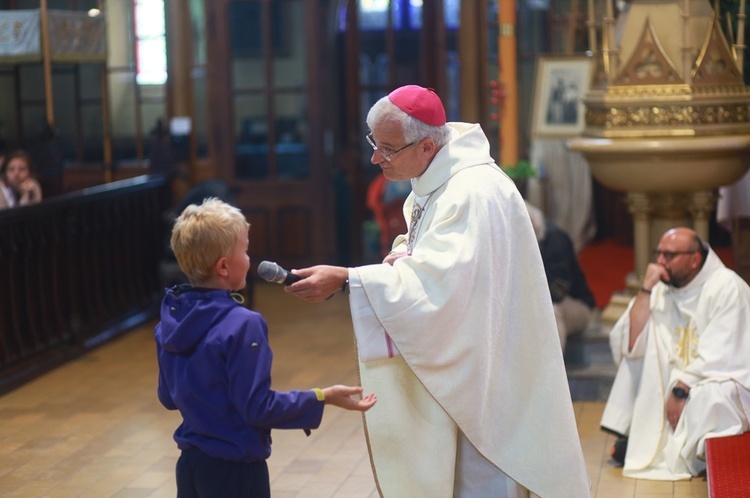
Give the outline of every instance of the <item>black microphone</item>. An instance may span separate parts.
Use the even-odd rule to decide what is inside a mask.
[[[286,270],[274,262],[263,261],[259,264],[258,271],[258,275],[266,281],[280,284],[289,285],[300,280],[300,277]]]

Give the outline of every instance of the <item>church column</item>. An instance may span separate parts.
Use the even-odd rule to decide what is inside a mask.
[[[691,198],[692,201],[689,207],[693,220],[693,227],[702,240],[707,241],[709,240],[710,215],[714,210],[717,200],[717,196],[715,192],[710,190],[703,190],[692,193]]]
[[[651,215],[653,208],[651,201],[648,195],[640,192],[627,192],[627,202],[628,208],[633,217],[634,229],[634,258],[635,266],[634,271],[637,282],[636,288],[639,286],[648,264],[650,260],[651,242]]]
[[[629,211],[633,215],[634,237],[634,271],[626,277],[626,293],[619,292],[612,295],[610,301],[602,312],[601,319],[604,323],[614,324],[626,310],[632,296],[635,295],[642,282],[643,275],[649,262],[652,248],[651,236],[652,224],[652,214],[654,210],[654,205],[651,197],[647,194],[639,192],[627,192],[626,199]]]
[[[634,271],[626,277],[626,292],[618,292],[612,295],[610,301],[602,312],[601,319],[604,323],[614,324],[625,311],[631,298],[637,291],[641,284],[643,275],[650,258],[650,243],[651,215],[653,208],[651,200],[647,194],[638,192],[628,192],[626,198],[629,211],[633,215],[634,229]]]
[[[196,145],[194,119],[194,93],[191,73],[192,67],[192,22],[188,0],[165,0],[167,27],[167,69],[168,73],[167,88],[167,111],[170,121],[175,118],[187,118],[190,127],[185,138],[188,142],[188,147],[186,160],[188,177],[192,180],[195,176]]]
[[[652,194],[651,198],[653,210],[651,220],[651,236],[652,246],[648,249],[653,249],[665,232],[676,227],[693,227],[692,218],[690,215],[690,205],[691,199],[689,194],[683,193],[663,193],[659,194]]]
[[[499,125],[500,141],[500,166],[515,166],[518,161],[518,104],[519,98],[517,88],[517,70],[516,11],[515,0],[499,0],[498,22],[499,26],[499,79],[502,91],[504,95]]]
[[[487,29],[477,29],[487,25],[486,7],[486,0],[462,0],[460,12],[460,24],[458,44],[459,58],[461,62],[460,81],[460,98],[461,120],[466,122],[487,123],[489,119],[489,100],[487,60]]]
[[[51,61],[50,48],[48,6],[47,0],[40,0],[40,23],[43,67],[44,81],[46,118],[47,124],[52,131],[55,127],[54,105],[53,98]]]

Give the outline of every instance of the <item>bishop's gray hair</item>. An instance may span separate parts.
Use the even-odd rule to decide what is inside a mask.
[[[431,126],[411,116],[399,108],[386,96],[378,100],[371,108],[368,113],[366,121],[368,128],[371,130],[378,125],[389,122],[401,123],[404,139],[406,143],[416,142],[430,137],[438,148],[446,144],[450,139],[451,135],[450,128],[447,124],[439,126]]]

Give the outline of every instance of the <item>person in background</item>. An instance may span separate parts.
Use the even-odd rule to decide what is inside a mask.
[[[14,206],[16,201],[15,194],[12,189],[8,183],[4,173],[4,156],[0,154],[0,209],[10,208]]]
[[[388,254],[394,238],[407,230],[402,211],[403,204],[412,188],[408,180],[394,182],[387,179],[381,172],[368,185],[366,200],[367,207],[371,210],[378,225],[380,238],[381,258]]]
[[[65,193],[64,181],[65,173],[65,160],[58,136],[58,131],[53,127],[46,123],[40,135],[40,140],[34,151],[34,168],[36,175],[39,180],[46,199]]]
[[[442,101],[431,89],[409,84],[378,100],[367,114],[368,142],[373,150],[371,162],[379,166],[389,181],[411,180],[412,190],[404,204],[407,232],[397,237],[383,263],[352,268],[321,265],[292,271],[302,279],[284,288],[303,300],[322,302],[339,289],[348,290],[363,386],[378,393],[378,405],[364,415],[377,487],[385,497],[519,497],[528,495],[586,498],[590,491],[543,265],[526,207],[516,187],[491,158],[489,143],[479,124],[447,123]]]
[[[573,333],[584,331],[590,322],[592,311],[595,307],[595,300],[580,265],[571,239],[568,234],[553,222],[546,220],[541,210],[532,205],[527,200],[526,204],[539,246],[551,295],[561,345],[564,352],[568,336]]]
[[[0,176],[3,176],[4,185],[10,188],[13,194],[13,199],[12,204],[6,207],[22,206],[41,202],[42,198],[42,192],[40,184],[31,174],[31,158],[25,151],[17,150],[6,155],[0,168]]]
[[[747,283],[724,265],[714,251],[691,229],[682,227],[669,230],[661,238],[655,252],[655,261],[647,266],[640,289],[611,331],[610,343],[615,361],[619,366],[601,421],[602,429],[619,437],[613,448],[612,457],[624,464],[622,475],[638,479],[671,480],[688,479],[705,471],[705,439],[712,437],[738,435],[750,429],[750,292]]]
[[[366,411],[378,401],[372,393],[359,400],[352,397],[362,392],[362,388],[339,385],[303,391],[279,392],[271,389],[272,352],[269,346],[267,324],[261,315],[242,306],[242,296],[235,292],[243,288],[250,265],[248,253],[248,223],[239,209],[215,198],[208,198],[200,205],[188,205],[176,221],[172,232],[171,245],[182,271],[189,277],[190,284],[181,284],[168,289],[162,303],[160,321],[154,329],[159,370],[157,398],[169,410],[179,410],[183,420],[173,435],[181,452],[176,468],[178,497],[209,497],[220,496],[264,498],[270,497],[270,484],[266,460],[271,454],[271,429],[304,429],[306,433],[320,425],[325,403],[349,410]]]

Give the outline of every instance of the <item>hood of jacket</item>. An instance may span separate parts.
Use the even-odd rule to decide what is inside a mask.
[[[168,289],[161,305],[160,318],[160,325],[155,332],[156,341],[167,351],[174,353],[184,353],[189,351],[202,340],[206,333],[232,309],[240,304],[233,300],[231,292],[225,290],[186,288],[182,285]]]

